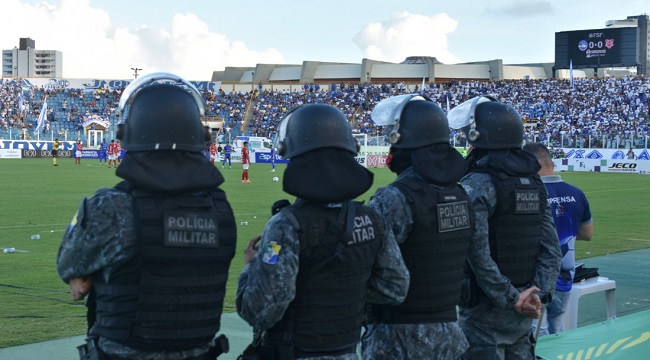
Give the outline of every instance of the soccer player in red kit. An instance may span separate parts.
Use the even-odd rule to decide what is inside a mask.
[[[248,142],[244,142],[243,147],[241,151],[242,159],[243,170],[242,177],[242,183],[251,183],[251,182],[248,177],[248,171],[250,163],[250,153],[248,147]]]
[[[75,146],[75,164],[80,164],[80,161],[82,153],[82,146],[83,146],[80,140],[77,140]]]
[[[116,169],[117,165],[117,150],[115,140],[111,140],[111,142],[108,146],[108,168],[111,168],[111,164],[113,164]]]
[[[121,163],[121,149],[120,142],[119,140],[115,142],[115,146],[117,158],[117,162],[118,164]]]
[[[217,158],[217,148],[215,143],[211,143],[210,148],[209,146],[210,157],[210,161],[213,166],[214,164],[214,163]]]

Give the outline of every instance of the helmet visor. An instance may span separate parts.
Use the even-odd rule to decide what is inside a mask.
[[[406,94],[391,97],[380,101],[374,108],[371,113],[371,118],[374,123],[379,126],[387,126],[396,125],[399,121],[402,112],[407,103],[416,100],[432,101],[419,94]]]
[[[489,95],[482,95],[473,98],[464,102],[450,110],[447,115],[448,122],[450,128],[455,129],[461,129],[471,124],[474,124],[474,114],[476,106],[480,103],[490,101],[497,101],[493,96]]]
[[[293,113],[302,106],[296,106],[296,107],[289,109],[278,125],[276,134],[273,146],[277,149],[282,149],[284,141],[287,135],[287,128]],[[277,154],[282,158],[282,155]]]
[[[195,101],[201,117],[205,115],[205,104],[201,95],[197,88],[192,84],[186,80],[174,74],[163,72],[157,72],[141,76],[132,82],[124,89],[119,102],[119,111],[122,116],[121,120],[123,123],[128,115],[128,107],[135,95],[142,89],[155,84],[173,84],[185,89],[191,94]]]
[[[282,142],[283,142],[286,137],[287,127],[288,121],[291,116],[291,113],[283,118],[278,126],[278,128],[275,139],[274,144],[273,144],[275,148],[278,148]]]
[[[418,94],[406,94],[392,97],[382,100],[376,105],[371,113],[371,120],[377,125],[384,127],[383,134],[387,142],[393,144],[399,141],[399,137],[395,137],[399,129],[399,124],[403,110],[410,101],[431,101],[430,99]]]

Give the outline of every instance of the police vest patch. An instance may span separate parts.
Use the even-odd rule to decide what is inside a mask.
[[[460,202],[446,203],[437,205],[438,217],[438,233],[461,230],[470,228],[470,223],[469,210],[467,201],[458,201]]]
[[[356,216],[354,219],[354,227],[352,236],[352,240],[348,241],[347,245],[352,245],[362,243],[369,241],[375,240],[374,224],[368,215],[364,215],[362,216]]]
[[[515,190],[515,214],[534,214],[540,212],[540,195],[538,191],[534,189],[528,189],[524,190]]]
[[[218,219],[216,214],[204,213],[176,212],[167,212],[163,215],[164,227],[164,238],[165,246],[186,247],[204,248],[209,247],[219,247],[218,230]]]

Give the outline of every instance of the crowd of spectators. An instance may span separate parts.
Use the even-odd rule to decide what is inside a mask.
[[[115,90],[95,89],[90,91],[60,87],[37,88],[31,87],[25,87],[21,79],[4,80],[0,85],[0,137],[5,138],[19,139],[33,138],[37,128],[44,101],[47,103],[41,134],[49,134],[51,130],[56,138],[68,133],[83,134],[84,123],[92,119],[101,120],[107,124],[116,123],[119,116],[117,109],[121,90]]]
[[[31,104],[20,100],[21,88],[17,81],[8,81],[0,84],[0,132],[6,132],[12,129],[21,130],[26,128],[23,112],[27,111]]]
[[[515,107],[525,121],[526,138],[531,141],[540,141],[556,147],[638,148],[647,146],[647,138],[650,133],[650,77],[616,77],[575,79],[573,85],[567,80],[454,81],[449,83],[408,85],[402,82],[387,84],[356,84],[336,83],[326,87],[315,84],[305,84],[297,90],[270,90],[263,87],[249,91],[225,92],[221,89],[216,92],[203,91],[206,104],[206,116],[224,118],[224,127],[231,137],[240,134],[272,137],[279,121],[290,107],[308,103],[324,103],[333,105],[342,110],[353,126],[353,131],[379,140],[382,130],[372,123],[370,115],[374,105],[383,99],[398,94],[418,92],[435,100],[446,110],[478,95],[491,94],[498,99]],[[0,88],[0,136],[6,138],[7,131],[15,129],[14,133],[34,132],[43,100],[48,97],[48,125],[57,130],[75,131],[82,134],[83,123],[94,116],[114,124],[120,119],[116,109],[122,89],[110,91],[101,89],[87,91],[78,89],[22,88],[20,79],[2,81]],[[451,132],[454,145],[463,146],[465,142],[462,132]],[[58,121],[59,126],[51,126]]]
[[[253,108],[250,131],[261,136],[268,136],[272,134],[278,121],[286,110],[294,106],[306,103],[326,103],[336,106],[343,111],[353,125],[353,131],[379,137],[382,131],[371,122],[370,115],[375,104],[387,97],[404,93],[419,92],[435,100],[445,109],[450,109],[471,98],[485,94],[492,94],[498,99],[515,107],[526,123],[526,138],[531,141],[541,141],[557,147],[639,148],[645,146],[650,130],[650,77],[634,77],[614,78],[576,79],[572,87],[568,80],[477,81],[459,81],[443,84],[407,86],[403,83],[385,84],[357,84],[353,85],[335,84],[328,90],[303,89],[297,92],[263,90]],[[453,132],[454,142],[458,145],[464,145],[463,132]]]

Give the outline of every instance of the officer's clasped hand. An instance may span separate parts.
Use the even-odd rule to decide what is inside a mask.
[[[70,279],[69,284],[70,289],[73,300],[82,300],[85,296],[90,290],[92,286],[92,278],[88,277],[78,277]]]
[[[514,306],[515,310],[526,317],[536,319],[540,317],[541,313],[542,303],[540,298],[537,293],[540,289],[534,286],[520,292],[518,301]]]
[[[257,253],[258,249],[258,244],[261,239],[261,235],[260,235],[251,239],[248,244],[244,250],[244,261],[245,265],[250,263],[255,257]]]

